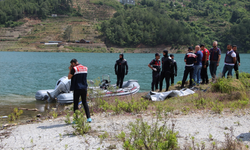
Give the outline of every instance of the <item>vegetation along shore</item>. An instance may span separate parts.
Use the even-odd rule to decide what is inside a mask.
[[[0,131],[1,143],[0,147],[4,149],[39,149],[43,148],[48,149],[58,148],[63,149],[77,149],[79,146],[87,149],[163,149],[167,147],[169,149],[226,149],[248,149],[250,144],[249,140],[250,136],[249,131],[249,107],[250,109],[249,100],[250,74],[246,73],[240,73],[240,79],[231,78],[227,79],[223,78],[219,78],[213,83],[199,86],[195,94],[183,97],[179,97],[169,98],[164,101],[153,102],[145,98],[147,93],[140,93],[132,96],[103,98],[98,97],[94,99],[89,99],[89,104],[93,122],[87,124],[83,109],[78,114],[78,119],[73,113],[73,106],[69,105],[63,110],[52,110],[46,114],[34,116],[29,120],[19,120],[18,117],[22,115],[22,111],[29,111],[27,110],[15,110],[4,123]],[[180,89],[180,84],[171,87],[171,89]],[[73,120],[77,124],[70,124]]]

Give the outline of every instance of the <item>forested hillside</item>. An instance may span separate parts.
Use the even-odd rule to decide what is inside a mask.
[[[219,45],[225,52],[225,45],[229,43],[238,45],[238,49],[243,52],[250,52],[250,35],[249,37],[250,27],[248,24],[250,23],[249,13],[250,5],[250,0],[242,0],[238,1],[234,0],[219,0],[221,1],[213,0],[176,0],[178,1],[164,0],[159,1],[151,0],[143,0],[138,2],[135,6],[126,6],[117,12],[112,19],[102,24],[102,31],[110,42],[119,45],[124,46],[135,45],[141,43],[147,45],[154,46],[158,44],[163,44],[175,46],[182,45],[193,45],[203,43],[210,47],[213,40],[219,41]]]
[[[0,26],[13,27],[23,23],[19,20],[25,17],[37,17],[40,19],[45,19],[52,14],[66,14],[70,17],[74,16],[78,16],[94,22],[99,34],[99,29],[103,35],[101,39],[106,38],[106,43],[123,47],[135,47],[140,44],[152,47],[163,44],[169,47],[170,46],[175,49],[179,49],[184,46],[194,45],[203,43],[209,49],[215,39],[219,42],[219,47],[225,52],[227,43],[238,45],[238,50],[242,52],[246,52],[250,53],[250,11],[250,0],[163,0],[136,0],[136,5],[122,5],[116,0],[5,0],[0,2]],[[101,28],[98,24],[102,23]],[[83,32],[91,32],[87,30]],[[60,24],[63,25],[65,21]]]
[[[26,16],[30,16],[39,17],[40,19],[44,19],[48,17],[50,15],[54,13],[57,14],[66,14],[72,12],[71,3],[73,2],[70,0],[3,0],[5,1],[0,1],[0,24],[5,25],[6,27],[10,26],[11,27],[21,24],[23,22],[14,22]]]

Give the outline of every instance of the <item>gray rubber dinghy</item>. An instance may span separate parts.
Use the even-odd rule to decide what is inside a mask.
[[[56,82],[56,84],[55,89],[43,90],[41,90],[37,91],[35,96],[36,100],[46,101],[45,100],[51,101],[55,99],[59,94],[66,93],[70,93],[70,90],[71,80],[67,79],[69,78],[65,76],[61,78]]]
[[[116,87],[118,86],[114,85],[110,85],[111,81],[109,80],[109,76],[106,75],[106,78],[103,77],[102,81],[100,85],[101,86],[94,86],[94,82],[93,81],[89,81],[88,95],[89,98],[102,97],[117,96],[121,96],[133,94],[134,94],[138,92],[140,88],[140,86],[137,80],[132,80],[124,81],[121,89]],[[73,92],[70,91],[70,80],[65,76],[58,80],[56,86],[54,90],[41,90],[37,91],[36,96],[36,100],[47,100],[50,102],[56,99],[59,103],[73,103]]]

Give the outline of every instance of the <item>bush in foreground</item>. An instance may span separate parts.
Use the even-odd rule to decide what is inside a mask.
[[[162,108],[158,108],[156,121],[150,125],[142,119],[137,119],[135,123],[130,123],[129,128],[131,132],[130,131],[129,136],[130,137],[126,138],[126,134],[122,131],[120,135],[117,136],[125,143],[123,145],[124,149],[128,150],[141,149],[146,149],[169,150],[178,149],[178,145],[177,136],[178,132],[174,132],[174,129],[168,129],[167,124],[168,118],[167,114],[164,118],[163,123],[161,122],[162,120],[162,115],[161,117],[162,112]]]

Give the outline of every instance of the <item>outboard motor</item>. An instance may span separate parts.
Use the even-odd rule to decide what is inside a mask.
[[[101,83],[100,86],[101,89],[107,89],[109,87],[110,81],[104,79]]]
[[[111,82],[109,76],[110,75],[103,75],[102,78],[102,80],[100,84],[100,88],[103,89],[107,89],[109,86]]]
[[[56,98],[59,94],[64,93],[68,93],[70,92],[71,80],[67,79],[69,78],[65,76],[61,78],[57,81],[56,86],[54,90],[54,91],[51,92],[47,91],[49,97],[48,100],[50,102]]]

